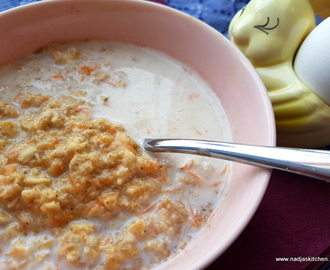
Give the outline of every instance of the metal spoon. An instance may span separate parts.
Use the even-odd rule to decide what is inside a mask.
[[[330,182],[330,151],[322,150],[314,150],[290,148],[278,147],[259,146],[212,141],[185,139],[150,139],[148,138],[143,141],[143,146],[146,150],[154,152],[167,152],[193,154],[239,162],[263,167],[276,169],[312,177]]]

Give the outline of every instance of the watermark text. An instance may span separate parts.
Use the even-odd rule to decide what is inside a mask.
[[[304,257],[300,256],[298,257],[279,257],[275,258],[275,261],[278,262],[326,262],[330,261],[330,257],[318,257],[310,256]]]

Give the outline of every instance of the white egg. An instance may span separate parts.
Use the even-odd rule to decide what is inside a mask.
[[[330,17],[320,23],[307,37],[302,44],[297,53],[294,64],[294,69],[300,80],[325,102],[330,106]]]

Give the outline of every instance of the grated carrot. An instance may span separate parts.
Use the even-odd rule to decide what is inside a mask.
[[[71,174],[68,177],[70,183],[75,192],[81,194],[85,194],[85,191],[78,185],[77,185],[75,177],[74,179]]]
[[[167,181],[169,177],[170,176],[166,175],[164,176],[163,176],[159,178],[159,182],[162,183],[167,182]]]
[[[52,148],[53,147],[59,144],[61,142],[57,139],[55,139],[51,144]]]
[[[133,146],[128,143],[124,141],[122,141],[123,144],[127,149],[128,150],[134,154],[136,154],[137,153]]]
[[[67,211],[63,211],[61,214],[61,216],[57,218],[55,218],[50,222],[52,226],[56,226],[60,227],[67,224],[73,219],[73,215],[72,213]]]
[[[112,138],[108,136],[102,135],[98,135],[98,137],[100,140],[102,142],[106,144],[111,144],[113,142],[113,138]]]
[[[213,187],[217,187],[221,185],[223,183],[220,181],[218,182],[216,182],[211,185]]]
[[[192,207],[190,206],[189,205],[190,211],[190,215],[192,222],[193,227],[198,228],[200,228],[201,224],[197,217],[196,216],[196,215]]]
[[[194,128],[194,132],[195,131],[197,135],[201,136],[204,134],[196,128]]]
[[[22,269],[26,268],[29,262],[29,260],[28,262],[27,260],[23,262],[19,265],[18,265],[16,269]]]
[[[188,170],[193,169],[191,168],[195,165],[195,161],[193,160],[191,160],[182,167],[179,169],[182,171]]]
[[[76,113],[80,113],[88,115],[91,113],[91,109],[86,107],[78,106],[80,107],[77,107],[75,111]]]
[[[91,211],[95,206],[99,206],[100,205],[98,201],[96,201],[86,207],[84,211],[84,213],[87,213]]]
[[[145,214],[150,212],[155,209],[156,205],[156,203],[152,203],[152,204],[147,207],[147,208],[140,212],[137,216],[139,217]]]
[[[26,250],[25,252],[25,249],[21,248],[16,248],[12,249],[9,253],[4,254],[7,256],[13,256],[25,254]]]
[[[84,129],[89,129],[89,126],[82,124],[77,124],[75,125],[77,128]]]
[[[116,131],[113,127],[109,126],[105,128],[107,129],[105,131],[111,135],[113,135],[117,132]]]
[[[192,183],[198,186],[201,186],[204,181],[204,179],[197,174],[193,169],[193,168],[195,164],[194,160],[191,160],[191,161],[187,163],[182,167],[179,169],[183,172],[188,176],[191,181],[192,179]]]
[[[80,66],[79,72],[80,74],[87,75],[87,76],[91,75],[92,72],[99,68],[100,67],[90,67],[85,65],[81,67]]]
[[[0,174],[6,176],[10,176],[10,174],[14,173],[17,169],[17,164],[9,164],[8,160],[2,165],[4,166],[0,168]]]
[[[17,165],[15,164],[13,164],[8,167],[10,168],[7,168],[5,175],[10,176],[10,174],[14,173],[14,171],[15,173],[17,169]]]
[[[62,79],[65,77],[62,75],[53,75],[52,78],[57,79]]]
[[[189,95],[188,99],[191,100],[195,99],[201,96],[199,95],[201,94],[194,93],[196,94],[193,94]]]
[[[103,249],[101,248],[105,248],[110,244],[111,244],[113,240],[112,240],[111,236],[106,236],[108,237],[104,238],[100,244],[100,248]]]
[[[161,201],[158,207],[158,209],[166,208],[167,206],[172,204],[172,201],[170,199],[166,198],[165,199]]]
[[[147,226],[153,231],[154,234],[158,235],[159,233],[158,229],[157,228],[154,224],[155,223],[151,223]]]
[[[196,173],[190,170],[186,171],[186,173],[187,175],[192,177],[193,179],[193,181],[192,182],[197,185],[200,186],[201,186],[204,181],[203,178],[202,178]]]
[[[224,167],[220,173],[220,175],[223,175],[228,172],[229,168],[227,164],[225,167],[224,165]]]

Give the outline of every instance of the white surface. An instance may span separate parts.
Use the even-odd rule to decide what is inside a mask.
[[[295,72],[303,83],[307,86],[318,96],[330,106],[330,17],[329,17],[318,25],[309,35],[302,44],[296,56],[294,66]]]

